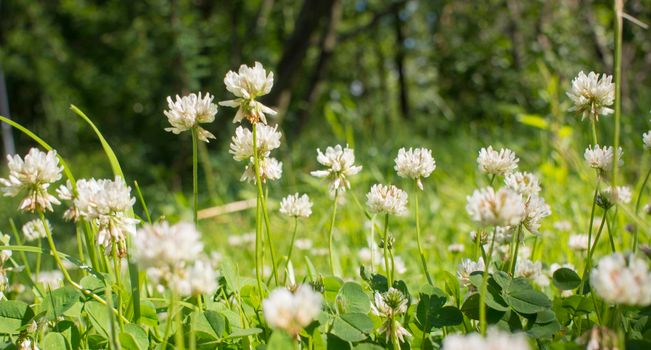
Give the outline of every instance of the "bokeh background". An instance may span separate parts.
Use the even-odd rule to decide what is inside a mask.
[[[310,192],[315,199],[315,218],[306,234],[320,235],[330,207],[324,184],[308,175],[317,165],[315,148],[340,143],[353,146],[365,172],[352,182],[361,201],[371,183],[398,181],[392,171],[393,158],[401,146],[431,147],[439,165],[430,183],[424,213],[431,224],[427,229],[441,237],[464,237],[471,228],[463,214],[465,198],[479,182],[474,161],[478,149],[489,144],[511,147],[521,156],[521,168],[542,175],[552,209],[578,223],[587,213],[567,203],[591,192],[586,170],[578,165],[589,139],[589,125],[572,113],[565,93],[572,79],[580,70],[613,73],[613,15],[611,1],[571,0],[402,1],[392,0],[272,0],[228,1],[191,0],[93,1],[83,0],[40,1],[0,0],[0,65],[6,89],[4,112],[45,139],[70,161],[78,177],[110,177],[110,169],[94,134],[69,109],[70,103],[80,107],[96,123],[115,150],[130,181],[138,180],[155,216],[190,218],[191,144],[189,135],[173,135],[162,130],[168,123],[163,114],[167,96],[200,91],[213,93],[218,101],[230,98],[222,83],[226,71],[259,61],[275,74],[274,89],[263,101],[279,111],[278,122],[285,138],[278,156],[285,164],[283,180],[269,188],[274,199],[295,191]],[[640,135],[647,128],[651,103],[651,31],[626,20],[623,35],[623,144],[628,165],[643,162]],[[215,122],[204,127],[218,137],[200,148],[201,207],[208,208],[254,197],[254,188],[239,183],[242,166],[231,159],[227,148],[236,125],[231,123],[235,110],[221,107]],[[203,224],[217,243],[254,227],[246,211],[205,219]],[[361,234],[351,238],[355,244],[364,245],[364,227],[353,203],[349,213],[343,212],[341,226]],[[625,2],[626,14],[651,24],[651,0],[629,0]],[[23,154],[33,143],[14,129],[15,147]],[[603,138],[612,139],[612,117],[599,122]],[[640,167],[627,167],[627,178],[635,185]]]

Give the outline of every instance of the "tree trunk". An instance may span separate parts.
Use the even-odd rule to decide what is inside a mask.
[[[296,127],[297,133],[305,125],[311,114],[313,105],[316,101],[320,93],[322,83],[325,76],[337,42],[337,34],[336,30],[341,19],[342,13],[342,4],[340,0],[334,0],[333,4],[319,43],[320,49],[320,53],[307,89],[302,110],[296,121]]]
[[[264,98],[263,102],[268,105],[275,107],[281,115],[286,109],[291,99],[291,92],[295,84],[297,77],[302,74],[304,60],[307,52],[311,44],[311,38],[317,30],[323,18],[327,17],[331,12],[332,7],[334,6],[335,0],[323,0],[315,1],[305,0],[302,6],[292,33],[285,43],[281,57],[275,71],[274,86],[271,92]]]
[[[410,111],[408,93],[408,89],[406,80],[405,61],[405,52],[404,43],[405,37],[403,23],[400,17],[400,6],[394,12],[394,21],[396,40],[397,47],[396,48],[396,53],[394,59],[396,68],[398,73],[399,95],[399,103],[401,116],[405,119],[408,119],[410,115]]]

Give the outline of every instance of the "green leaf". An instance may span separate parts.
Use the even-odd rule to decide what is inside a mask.
[[[438,314],[447,300],[447,296],[440,289],[427,285],[420,291],[420,298],[416,308],[416,319],[418,328],[425,332],[430,332],[434,324],[437,312]]]
[[[237,338],[246,337],[262,333],[262,329],[258,328],[251,328],[245,329],[237,328],[232,331],[226,338],[230,339]]]
[[[158,317],[155,306],[151,301],[146,300],[141,302],[140,307],[141,309],[139,322],[144,325],[154,328],[158,326]]]
[[[55,331],[62,334],[66,340],[69,349],[78,349],[80,341],[80,334],[78,329],[75,323],[71,321],[65,320],[57,323],[54,328]]]
[[[433,323],[434,327],[440,328],[444,327],[460,325],[463,321],[463,315],[461,311],[457,307],[453,306],[445,306],[439,310],[434,316]]]
[[[479,293],[474,293],[467,298],[461,307],[461,311],[470,319],[479,320],[479,301],[480,297]],[[493,308],[487,307],[487,319],[488,323],[492,324],[497,322],[504,316],[505,312],[492,309]]]
[[[149,341],[147,333],[139,326],[134,324],[125,324],[123,332],[120,333],[119,338],[122,349],[129,350],[147,350],[149,347]]]
[[[110,328],[111,320],[107,306],[95,301],[91,301],[84,304],[84,309],[88,315],[91,323],[100,336],[106,339],[110,339]]]
[[[224,316],[220,313],[216,311],[210,310],[206,310],[203,314],[215,335],[219,338],[223,337],[226,329],[226,320]]]
[[[516,311],[523,314],[533,314],[542,311],[551,307],[551,302],[544,293],[531,289],[516,289],[508,291],[505,297],[505,301]]]
[[[368,334],[373,330],[373,322],[366,314],[356,313],[348,313],[334,318],[333,327],[332,325],[331,333],[344,341],[353,342],[357,342],[366,339]]]
[[[56,332],[49,332],[44,338],[42,342],[43,346],[43,349],[54,350],[67,350],[65,337],[61,334]]]
[[[346,282],[339,291],[338,296],[338,300],[341,304],[345,313],[351,312],[352,313],[361,313],[366,314],[370,312],[371,306],[371,302],[369,297],[360,285],[354,282]]]
[[[52,320],[59,316],[62,316],[66,311],[79,302],[79,298],[81,297],[81,293],[75,288],[68,286],[66,286],[52,291],[46,294],[42,307],[42,310],[46,311],[46,317],[50,320]]]
[[[378,345],[366,343],[362,343],[352,348],[355,350],[382,350],[386,348],[384,348]]]
[[[567,268],[558,268],[553,274],[553,282],[556,287],[561,290],[571,290],[576,288],[581,284],[581,279],[576,272],[571,269]]]
[[[34,316],[34,312],[29,306],[29,305],[21,301],[13,300],[7,300],[3,301],[0,301],[0,334],[16,334],[22,326],[31,321]]]
[[[241,288],[238,282],[238,275],[237,268],[230,259],[225,258],[221,264],[221,268],[222,274],[226,281],[227,285],[232,292],[238,293]]]
[[[294,347],[293,341],[290,336],[286,333],[281,331],[276,331],[272,333],[272,334],[267,345],[266,350],[282,350],[293,349]]]
[[[337,277],[332,276],[328,276],[323,279],[324,293],[325,300],[330,304],[335,303],[337,295],[343,284],[343,281]]]

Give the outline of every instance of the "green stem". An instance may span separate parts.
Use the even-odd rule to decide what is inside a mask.
[[[198,145],[197,128],[193,126],[192,131],[192,154],[193,186],[193,216],[195,225],[199,224],[198,223]]]
[[[417,243],[423,269],[424,273],[429,284],[433,286],[433,282],[427,267],[427,263],[421,242],[421,234],[419,212],[418,188],[416,188],[414,196],[415,206],[416,225],[417,239]]]
[[[116,282],[115,285],[116,289],[115,291],[117,295],[117,308],[119,316],[122,316],[122,308],[121,285],[122,287],[121,278],[121,264],[120,260],[117,255],[117,246],[115,242],[112,243],[113,265]],[[122,321],[122,317],[118,317],[119,325],[122,332],[124,325]]]
[[[263,270],[261,254],[262,254],[261,248],[262,244],[261,225],[261,210],[260,201],[258,195],[256,206],[256,229],[255,252],[256,277],[258,288],[258,292],[260,300],[263,300],[262,277]]]
[[[496,229],[494,229],[492,235],[491,242],[488,254],[484,254],[484,263],[485,265],[482,277],[482,283],[480,293],[480,300],[479,304],[480,310],[480,329],[482,336],[486,335],[487,326],[486,311],[486,297],[488,281],[488,272],[490,265],[495,241]]]
[[[591,211],[591,215],[589,223],[588,238],[588,247],[587,256],[591,256],[591,247],[593,228],[597,202],[597,198],[598,196],[600,183],[599,176],[597,178],[597,182],[594,193]],[[586,266],[587,264],[587,259],[586,261]]]
[[[152,222],[151,218],[150,213],[147,206],[138,183],[137,181],[134,181],[134,186],[140,202],[143,208],[144,213],[147,219],[147,222],[151,224]]]
[[[167,313],[167,318],[165,327],[165,331],[163,336],[163,340],[160,349],[162,350],[166,350],[167,348],[168,339],[169,339],[171,331],[171,324],[173,317],[174,308],[175,306],[173,293],[170,297]]]
[[[597,131],[596,126],[596,119],[594,118],[590,118],[591,122],[591,126],[593,143],[596,146],[598,143]]]
[[[622,16],[623,12],[623,0],[614,0],[615,22],[615,28],[614,32],[615,36],[615,56],[614,65],[615,87],[615,97],[614,118],[615,126],[613,146],[614,150],[613,169],[612,186],[616,186],[617,182],[619,155],[620,136],[621,106],[621,92],[622,70],[622,34],[623,20]]]
[[[271,240],[271,231],[270,222],[266,205],[264,192],[262,186],[262,182],[260,172],[260,161],[257,148],[257,123],[253,123],[252,127],[254,170],[256,180],[256,184],[258,192],[257,201],[261,207],[270,247],[270,251],[272,262],[272,267],[274,280],[277,286],[278,284],[278,279],[277,268],[273,246],[273,242]]]
[[[511,262],[509,270],[511,276],[514,276],[518,254],[521,232],[522,234],[522,225],[521,223],[518,227],[517,231],[514,235],[512,242],[515,246],[513,249],[513,254],[511,258]]]
[[[339,190],[337,188],[334,195],[333,206],[328,236],[329,244],[329,262],[331,274],[334,276],[335,274],[335,270],[333,250],[333,235],[336,216],[338,197]]]
[[[639,190],[635,206],[635,214],[638,214],[640,206],[643,193],[646,186],[651,175],[651,168],[650,166],[647,172],[643,182]],[[633,252],[636,253],[638,248],[638,230],[637,226],[633,234]]]
[[[581,284],[579,291],[581,293],[583,292],[583,288],[588,278],[589,272],[592,266],[592,258],[605,224],[606,222],[606,215],[608,211],[604,209],[604,213],[601,222],[595,237],[594,244],[593,242],[591,246],[589,240],[588,251]]]
[[[388,230],[389,218],[389,214],[385,214],[384,224],[383,241],[383,248],[385,267],[385,272],[387,275],[388,282],[388,286],[390,289],[393,285],[393,281],[390,267],[389,263],[388,244],[389,246],[388,237]]]
[[[283,284],[285,284],[287,279],[287,273],[291,259],[292,254],[296,236],[297,233],[298,219],[297,217],[294,217],[294,225],[293,232],[290,244],[288,251],[286,264],[285,267],[286,272],[285,273]]]
[[[268,197],[267,191],[265,191],[261,202],[262,212],[265,224],[266,229],[266,233],[273,267],[273,274],[276,285],[278,285],[279,281],[277,269],[276,256],[272,238],[271,233],[271,229],[270,220],[267,209],[266,205],[266,201]]]

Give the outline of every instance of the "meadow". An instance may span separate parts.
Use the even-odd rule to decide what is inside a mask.
[[[309,130],[296,137],[297,125],[283,123],[285,109],[267,103],[266,97],[285,81],[257,60],[219,71],[219,90],[182,89],[163,100],[164,109],[142,125],[165,125],[148,132],[175,143],[150,147],[174,151],[185,165],[172,169],[139,156],[139,151],[104,132],[104,124],[73,103],[61,118],[80,124],[87,141],[84,147],[72,147],[41,128],[30,128],[19,115],[0,116],[1,122],[12,127],[24,145],[1,166],[0,277],[0,349],[444,349],[647,349],[651,347],[651,283],[649,235],[651,155],[651,131],[641,127],[651,115],[633,117],[622,112],[623,93],[622,80],[628,67],[622,61],[622,12],[616,12],[612,72],[578,65],[569,79],[541,64],[535,69],[539,90],[523,98],[535,101],[535,113],[523,106],[499,105],[492,111],[517,110],[513,120],[459,121],[442,134],[426,126],[441,122],[433,117],[410,120],[388,113],[371,117],[365,108],[379,102],[336,95],[319,111],[323,117],[301,126]],[[169,172],[173,174],[182,185],[170,185]]]

